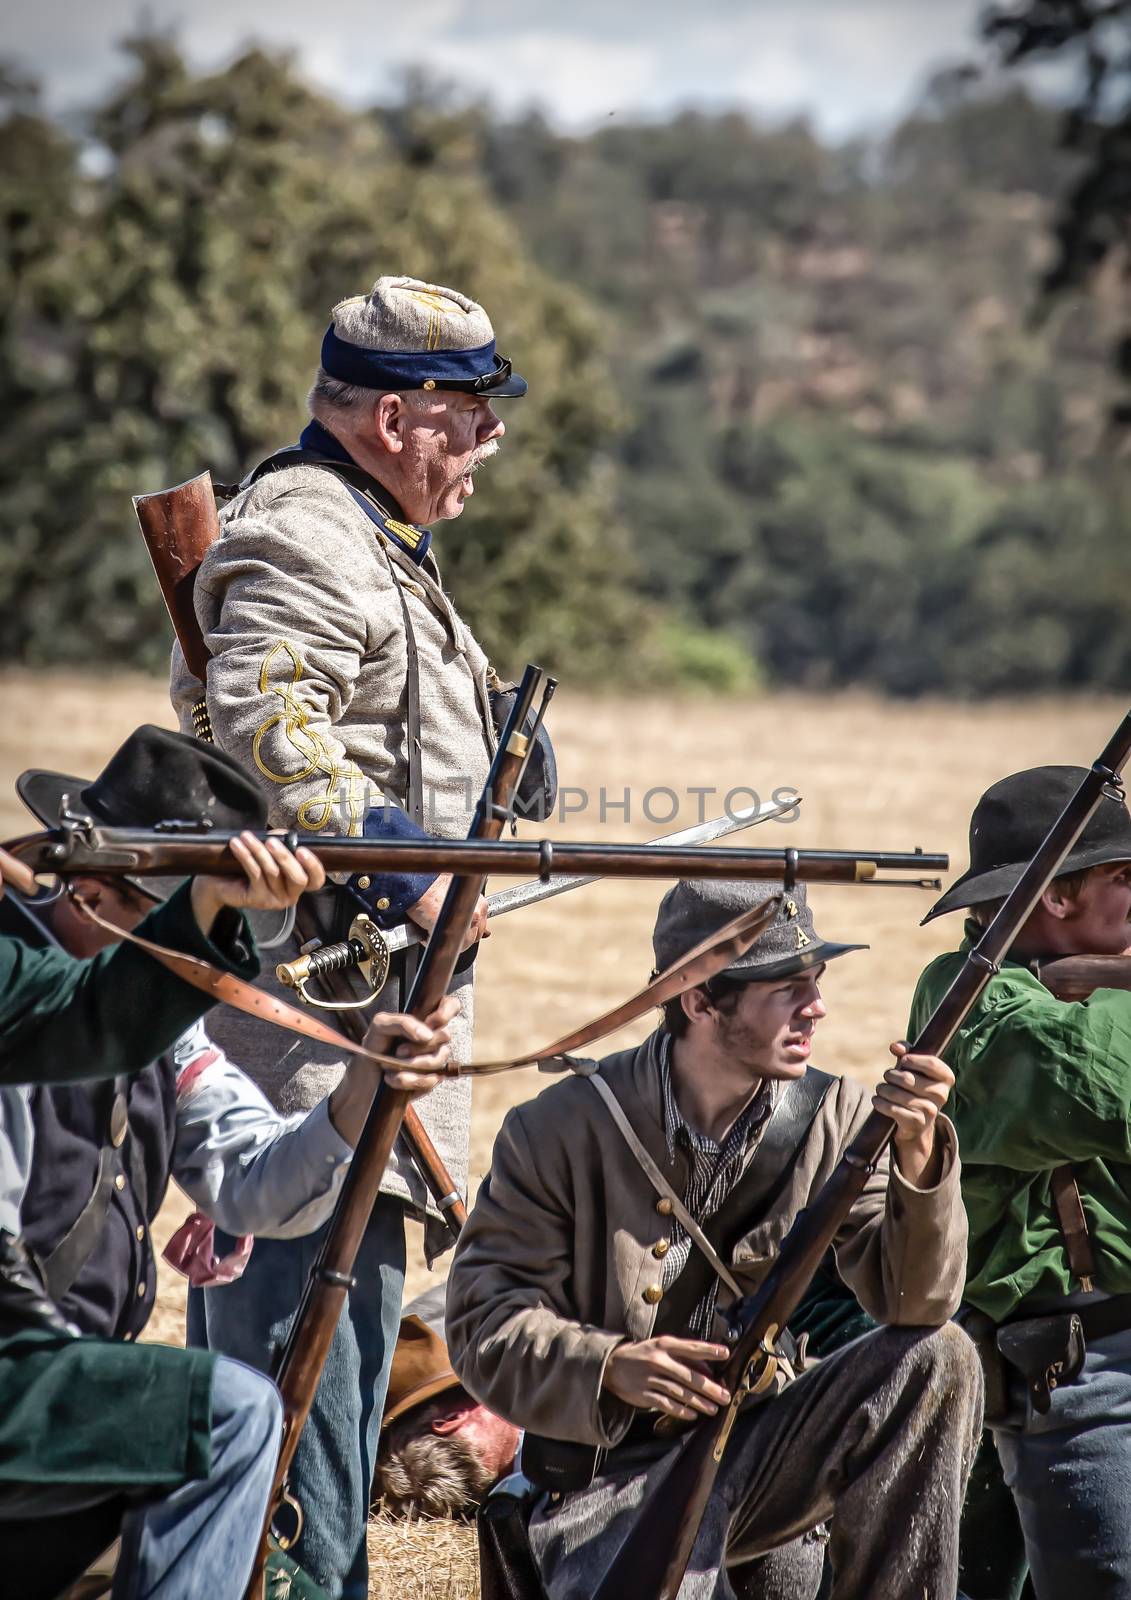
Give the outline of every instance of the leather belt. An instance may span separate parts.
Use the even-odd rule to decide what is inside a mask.
[[[1070,1314],[1078,1318],[1086,1340],[1093,1340],[1131,1329],[1131,1293],[1110,1297],[1091,1305],[1063,1306],[1060,1310],[1047,1306],[1036,1312],[1021,1307],[1016,1314],[1004,1320],[1001,1326],[1008,1326],[1016,1322]]]

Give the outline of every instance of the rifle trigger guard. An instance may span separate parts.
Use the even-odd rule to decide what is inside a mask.
[[[770,1323],[754,1355],[747,1365],[740,1381],[736,1386],[722,1427],[711,1454],[716,1464],[721,1462],[729,1437],[742,1405],[747,1398],[764,1393],[773,1383],[778,1369],[779,1357],[774,1345],[779,1328],[776,1323]]]
[[[281,1551],[288,1551],[299,1541],[304,1525],[304,1514],[301,1506],[285,1483],[280,1492],[278,1503],[272,1511],[271,1522],[271,1531]],[[276,1526],[276,1519],[283,1510],[288,1510],[292,1513],[294,1521],[294,1532],[289,1534],[280,1533]]]

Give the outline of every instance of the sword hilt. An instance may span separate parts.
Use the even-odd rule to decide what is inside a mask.
[[[390,965],[390,951],[380,929],[366,914],[361,913],[353,920],[346,940],[318,947],[276,967],[276,978],[286,987],[293,988],[304,1002],[314,1007],[334,1010],[359,1009],[371,1003],[384,985]],[[307,991],[308,981],[353,968],[359,969],[370,987],[370,993],[362,1000],[328,1002],[317,999]]]

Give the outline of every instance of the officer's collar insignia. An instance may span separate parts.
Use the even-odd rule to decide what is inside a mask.
[[[386,518],[385,523],[386,530],[411,551],[415,553],[425,536],[424,531],[414,526],[392,518]]]
[[[418,527],[398,519],[392,518],[382,511],[381,525],[384,531],[390,539],[409,554],[417,565],[421,565],[430,548],[432,535],[430,529]]]

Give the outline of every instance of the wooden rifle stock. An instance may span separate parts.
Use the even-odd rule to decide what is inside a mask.
[[[210,656],[196,620],[193,595],[196,573],[206,553],[220,533],[211,475],[207,472],[176,487],[145,496],[134,497],[133,504],[166,607],[189,669],[204,685]]]
[[[774,1342],[795,1310],[825,1254],[895,1132],[891,1119],[873,1110],[812,1204],[795,1219],[772,1268],[756,1293],[736,1308],[739,1335],[719,1380],[733,1396],[731,1404],[716,1417],[698,1424],[684,1441],[669,1473],[641,1514],[596,1591],[595,1600],[676,1600],[740,1404],[772,1381],[776,1366]],[[1091,768],[911,1047],[913,1053],[941,1055],[977,1000],[1090,819],[1109,785],[1122,792],[1119,776],[1131,753],[1131,716],[1129,712]]]
[[[134,508],[171,622],[189,670],[205,686],[210,656],[195,614],[194,588],[197,572],[205,554],[220,533],[215,496],[210,473],[204,473],[180,486],[133,499]],[[457,1235],[467,1215],[454,1184],[416,1112],[409,1105],[404,1120],[404,1137],[413,1161],[451,1230]],[[214,741],[204,693],[191,711],[194,733],[208,742]],[[339,1014],[349,1032],[354,1033],[355,1014],[347,1010]]]
[[[283,1353],[276,1378],[284,1403],[283,1442],[258,1562],[248,1592],[248,1600],[260,1600],[268,1536],[276,1506],[294,1503],[286,1491],[286,1480],[352,1280],[352,1270],[393,1146],[409,1107],[409,1094],[391,1089],[383,1079],[378,1087],[339,1196],[330,1227],[308,1281],[304,1296]],[[483,875],[454,877],[421,959],[405,1009],[413,1016],[426,1019],[446,994],[484,883]],[[543,678],[540,669],[528,667],[518,690],[473,819],[471,838],[497,840],[508,817],[530,742],[521,731]]]
[[[1120,955],[1083,955],[1064,957],[1040,964],[1037,971],[1038,978],[1057,998],[1068,1001],[1085,999],[1098,988],[1131,989],[1131,952]]]

